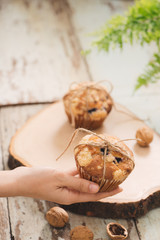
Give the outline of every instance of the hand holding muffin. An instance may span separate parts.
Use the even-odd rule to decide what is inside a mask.
[[[98,192],[99,188],[97,184],[87,180],[78,177],[77,174],[78,174],[77,169],[72,169],[65,172],[59,171],[50,167],[19,167],[15,169],[8,171],[0,171],[0,197],[22,196],[51,201],[62,204],[70,204],[80,202],[96,201],[101,199],[107,197],[111,196],[120,192],[121,191],[120,187],[111,192],[100,193]]]

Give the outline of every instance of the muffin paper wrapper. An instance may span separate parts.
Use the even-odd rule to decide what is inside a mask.
[[[113,180],[104,179],[106,180],[101,179],[101,181],[99,178],[93,177],[85,172],[82,167],[78,166],[79,172],[81,177],[90,181],[92,181],[96,183],[100,186],[100,188],[99,192],[108,192],[113,190],[117,188],[120,183],[121,185],[122,181],[111,179]],[[103,184],[102,182],[103,180]]]
[[[122,181],[110,180],[105,180],[105,183],[101,186],[99,191],[102,192],[108,191],[112,191],[112,190],[116,189],[121,182]]]
[[[89,119],[86,119],[82,116],[77,116],[79,117],[75,117],[74,121],[76,122],[73,123],[75,128],[79,128],[80,127],[92,130],[95,129],[99,128],[102,124],[105,119],[105,118],[98,120],[92,120],[88,118]],[[71,122],[71,115],[67,114],[70,124]]]

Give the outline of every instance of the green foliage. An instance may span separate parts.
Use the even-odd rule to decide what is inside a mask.
[[[110,48],[114,48],[118,46],[118,47],[123,48],[124,44],[128,42],[128,43],[133,44],[133,42],[139,42],[142,46],[147,43],[155,42],[157,46],[157,53],[154,54],[153,59],[148,65],[144,74],[139,77],[135,89],[137,89],[143,85],[147,85],[148,83],[152,83],[158,81],[158,74],[160,71],[160,0],[140,0],[135,2],[135,4],[122,16],[119,15],[112,17],[98,33],[96,33],[96,37],[98,37],[98,40],[93,42],[93,46],[97,46],[99,50],[104,50],[108,52]]]
[[[160,53],[156,53],[158,54],[154,54],[154,56],[153,60],[151,60],[146,68],[146,69],[145,73],[138,77],[136,87],[135,85],[135,90],[136,90],[142,86],[143,85],[148,85],[149,83],[153,83],[157,82],[160,78]]]
[[[88,49],[84,51],[83,49],[81,52],[82,57],[83,56],[87,56],[86,55],[90,54],[91,50],[92,49]]]

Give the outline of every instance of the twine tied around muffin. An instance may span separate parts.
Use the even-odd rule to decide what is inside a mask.
[[[102,81],[92,82],[80,82],[79,84],[83,83],[77,88],[72,88],[73,85],[78,83],[74,82],[72,82],[69,88],[69,90],[73,92],[73,94],[69,102],[69,109],[71,116],[71,124],[74,128],[76,124],[75,121],[75,117],[72,108],[72,102],[76,95],[82,93],[80,92],[86,91],[85,99],[84,102],[80,99],[80,103],[84,103],[85,101],[86,107],[86,115],[88,121],[90,119],[89,108],[89,104],[88,97],[89,95],[88,90],[95,89],[93,90],[102,91],[100,90],[106,91],[107,97],[109,97],[111,100],[111,107],[114,107],[115,111],[116,111],[129,116],[130,117],[135,120],[141,121],[146,121],[149,119],[142,119],[136,116],[135,114],[125,110],[118,109],[116,105],[118,104],[116,103],[115,103],[110,94],[113,90],[113,86],[111,82],[108,80],[100,80]],[[100,83],[103,83],[101,82],[106,82],[110,84],[110,89],[109,91],[101,86]],[[106,110],[107,114],[107,116],[110,111],[109,112]],[[103,103],[102,106],[103,108]]]
[[[70,86],[69,90],[73,92],[73,94],[70,100],[69,104],[69,108],[71,115],[71,124],[74,128],[75,126],[75,117],[72,110],[72,101],[76,95],[81,93],[82,92],[86,90],[86,97],[85,101],[86,105],[87,118],[88,120],[90,116],[89,113],[88,94],[89,96],[88,91],[88,90],[93,89],[99,91],[103,90],[103,91],[105,90],[108,98],[108,95],[111,99],[110,93],[112,92],[113,88],[113,86],[111,82],[107,80],[100,80],[102,81],[94,82],[81,82],[84,84],[78,88],[72,89],[73,84],[77,84],[76,82],[72,82]],[[108,91],[98,84],[102,83],[103,82],[108,82],[110,85],[110,91]]]
[[[64,154],[70,146],[76,136],[80,131],[85,132],[92,135],[96,136],[102,140],[104,141],[102,142],[100,142],[80,143],[77,145],[76,145],[74,149],[75,149],[80,146],[86,145],[95,147],[104,148],[103,163],[103,173],[101,182],[100,187],[101,190],[101,186],[102,187],[105,180],[106,171],[106,167],[105,166],[107,161],[106,158],[108,147],[109,147],[113,148],[111,149],[121,154],[122,154],[123,151],[123,156],[124,156],[131,159],[131,158],[128,154],[126,150],[117,145],[116,144],[123,141],[138,140],[135,138],[131,139],[127,139],[119,140],[117,141],[113,144],[103,137],[99,135],[94,132],[91,131],[83,128],[79,128],[74,131],[70,141],[69,142],[67,146],[63,152],[56,158],[56,161],[64,155]]]

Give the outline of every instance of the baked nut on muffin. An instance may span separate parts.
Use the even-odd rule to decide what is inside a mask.
[[[127,147],[125,143],[116,137],[110,136],[98,135],[96,136],[91,134],[84,137],[75,148],[74,152],[76,164],[79,172],[80,177],[81,177],[99,184],[101,193],[103,191],[110,191],[118,187],[118,185],[122,183],[132,171],[134,167],[134,159],[132,151]]]
[[[105,88],[101,86],[97,83],[89,82],[83,82],[78,84],[67,93],[63,98],[64,107],[70,123],[76,128],[81,127],[88,129],[95,129],[101,126],[103,122],[110,112],[112,108],[113,103],[112,99],[110,95]]]

